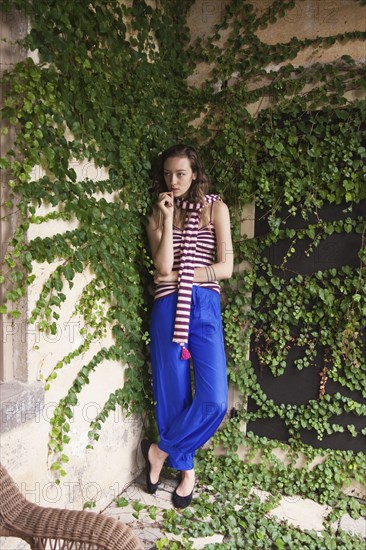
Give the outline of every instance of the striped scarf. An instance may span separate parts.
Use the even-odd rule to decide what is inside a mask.
[[[190,356],[189,351],[184,347],[184,343],[188,341],[189,324],[191,303],[193,279],[194,279],[194,263],[196,251],[199,221],[201,212],[205,205],[209,204],[222,199],[217,195],[210,194],[205,196],[205,203],[193,203],[178,197],[175,200],[175,206],[180,209],[187,211],[183,233],[181,247],[181,258],[178,276],[178,296],[173,337],[173,342],[179,343],[182,347],[181,359],[188,359]]]

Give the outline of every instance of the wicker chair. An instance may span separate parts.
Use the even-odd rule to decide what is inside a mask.
[[[4,467],[0,463],[0,536],[7,536],[20,538],[26,541],[33,550],[128,550],[143,549],[142,545],[129,527],[113,518],[86,511],[80,511],[43,507],[33,504],[25,499]]]

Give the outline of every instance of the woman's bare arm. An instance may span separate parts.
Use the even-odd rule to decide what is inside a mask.
[[[158,202],[154,209],[153,213],[149,218],[147,228],[147,234],[155,267],[158,273],[163,276],[169,275],[172,271],[174,259],[173,242],[173,221],[174,205],[171,193],[161,193]],[[159,223],[159,210],[162,215],[162,227]]]

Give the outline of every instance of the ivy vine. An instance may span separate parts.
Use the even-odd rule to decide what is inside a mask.
[[[366,249],[365,244],[365,99],[350,99],[349,91],[365,94],[364,66],[346,54],[335,61],[302,66],[295,59],[307,47],[323,48],[366,38],[362,31],[301,40],[295,37],[283,44],[268,44],[259,38],[261,30],[268,29],[297,4],[275,0],[260,13],[249,1],[231,0],[211,34],[191,41],[186,20],[192,1],[163,0],[154,9],[143,0],[126,3],[110,0],[61,4],[44,0],[6,0],[3,9],[21,9],[31,18],[31,30],[21,45],[40,54],[39,64],[28,58],[3,75],[3,84],[9,88],[2,114],[8,122],[2,133],[15,131],[14,147],[0,160],[2,168],[9,172],[10,199],[4,205],[8,218],[16,212],[20,220],[8,250],[0,279],[6,291],[0,313],[18,318],[16,304],[34,280],[33,264],[42,261],[56,266],[44,285],[28,321],[54,334],[59,316],[77,274],[89,269],[94,277],[84,288],[74,311],[84,318],[83,343],[56,363],[45,381],[46,389],[73,360],[80,365],[77,376],[52,417],[49,450],[53,457],[52,469],[64,476],[72,412],[90,375],[106,359],[128,364],[123,388],[116,388],[88,429],[91,447],[110,411],[122,406],[129,414],[152,409],[146,342],[151,268],[145,237],[145,217],[150,204],[151,166],[159,151],[180,139],[200,146],[216,190],[231,207],[236,263],[249,262],[252,269],[236,273],[223,289],[225,330],[229,378],[244,398],[215,437],[209,450],[201,451],[197,466],[202,483],[208,488],[190,511],[166,513],[166,528],[184,532],[186,549],[191,536],[219,532],[225,535],[224,547],[269,548],[362,548],[359,539],[332,530],[331,521],[347,510],[357,518],[362,504],[344,494],[345,484],[364,480],[365,462],[362,453],[313,448],[302,441],[304,431],[315,432],[318,440],[340,431],[364,439],[366,430],[336,421],[345,412],[360,418],[365,416]],[[250,346],[260,365],[275,377],[283,377],[290,351],[298,349],[293,369],[315,371],[322,350],[318,393],[305,404],[277,403],[265,393],[249,355]],[[278,502],[279,494],[305,496],[334,507],[327,529],[321,536],[292,529],[265,516]],[[358,241],[357,263],[298,274],[292,262],[300,246],[311,259],[329,238],[351,233]],[[243,422],[279,418],[290,434],[286,445],[242,431]],[[253,200],[266,225],[266,231],[252,239],[240,234],[242,207]],[[27,242],[27,232],[33,224],[46,224],[56,219],[76,222],[69,231]],[[78,179],[70,161],[92,161],[109,174],[104,180]],[[82,364],[82,354],[111,329],[115,344],[99,350],[88,363]],[[210,68],[204,83],[193,85],[189,78],[199,64]],[[321,214],[326,205],[342,205],[340,220],[331,222]],[[284,252],[278,264],[269,261],[268,250],[277,243],[283,244]],[[253,485],[273,495],[264,503],[249,493]],[[275,457],[278,447],[287,452],[287,465]],[[32,179],[33,167],[42,166],[44,175]],[[304,468],[295,467],[300,453],[307,457]],[[319,454],[325,459],[315,468],[310,463]],[[342,390],[328,393],[329,379]],[[212,449],[222,445],[226,452],[219,457]],[[47,215],[40,214],[40,205],[52,208]],[[260,465],[251,460],[260,453]],[[300,226],[292,226],[293,219],[301,220]],[[255,405],[247,409],[247,397]],[[245,461],[238,456],[245,449]]]

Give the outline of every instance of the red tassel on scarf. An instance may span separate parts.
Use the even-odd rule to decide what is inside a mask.
[[[181,358],[182,360],[186,360],[192,357],[188,349],[183,346],[182,347],[181,354]]]

